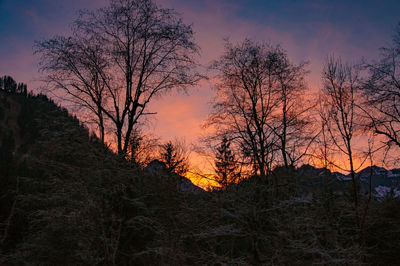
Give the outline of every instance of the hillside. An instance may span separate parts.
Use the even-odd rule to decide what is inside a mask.
[[[374,265],[395,264],[399,261],[400,235],[397,228],[400,221],[400,203],[394,200],[379,202],[372,200],[361,233],[355,223],[354,212],[348,191],[321,190],[307,185],[313,197],[304,197],[304,186],[319,178],[310,172],[276,170],[273,175],[277,181],[273,186],[255,178],[230,186],[226,190],[203,193],[195,193],[183,190],[181,180],[168,173],[145,171],[132,168],[102,144],[76,119],[43,95],[36,96],[20,93],[0,92],[0,265],[286,265],[308,265],[312,264],[349,265],[369,264]],[[362,207],[366,206],[369,198],[363,198]]]
[[[0,200],[0,241],[2,254],[0,262],[11,264],[34,262],[41,264],[55,265],[90,264],[110,264],[115,258],[114,242],[117,238],[124,243],[134,241],[125,247],[131,253],[139,253],[149,248],[146,243],[152,240],[153,229],[166,230],[169,222],[170,209],[177,206],[168,198],[173,196],[174,200],[179,200],[180,193],[177,188],[181,181],[171,176],[156,176],[131,168],[99,142],[95,136],[90,136],[88,130],[74,117],[70,116],[66,110],[57,106],[44,95],[33,96],[2,91],[0,95],[0,192],[2,196]],[[156,214],[157,222],[148,217]],[[120,223],[124,220],[124,230]]]

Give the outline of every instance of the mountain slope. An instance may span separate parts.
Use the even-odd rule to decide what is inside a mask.
[[[388,197],[400,198],[400,169],[394,169],[388,170],[382,167],[373,166],[371,167],[367,167],[356,173],[356,178],[361,185],[360,188],[360,193],[365,194],[369,194],[370,188],[375,198],[382,199]],[[327,186],[336,191],[342,190],[347,186],[351,184],[352,180],[350,174],[344,174],[337,172],[333,172],[333,173],[326,169],[319,169],[309,165],[303,165],[298,170],[302,175],[307,176],[307,179],[303,180],[303,188],[306,192],[311,187],[318,187],[321,189],[326,186]]]
[[[361,183],[360,190],[361,193],[366,194],[371,190],[374,197],[382,199],[388,197],[400,198],[400,169],[394,169],[388,170],[382,167],[374,166],[371,167],[367,167],[355,174],[357,179]],[[351,178],[350,174],[345,175],[340,173],[334,173],[334,176],[340,181],[344,183],[351,183]]]
[[[180,180],[168,175],[151,175],[130,167],[102,144],[74,117],[70,116],[66,110],[59,107],[46,97],[4,92],[0,92],[0,190],[2,196],[0,200],[0,264],[31,264],[50,265],[113,264],[119,255],[125,253],[133,254],[142,252],[151,247],[155,237],[167,230],[178,208],[181,197],[190,197],[177,190]],[[139,256],[132,261],[139,261],[143,258]],[[119,260],[126,261],[126,257]]]

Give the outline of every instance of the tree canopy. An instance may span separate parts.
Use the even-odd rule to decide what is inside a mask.
[[[136,124],[140,122],[143,116],[153,114],[147,110],[148,103],[157,97],[173,89],[185,89],[189,86],[196,84],[200,77],[194,70],[196,66],[194,55],[198,53],[198,48],[193,39],[193,32],[191,26],[184,24],[179,16],[173,10],[160,8],[151,0],[112,0],[109,6],[93,11],[83,10],[73,24],[71,36],[59,36],[36,43],[36,53],[41,54],[40,67],[47,75],[47,79],[53,86],[54,90],[62,89],[63,96],[94,114],[97,119],[100,137],[104,141],[105,128],[109,124],[116,136],[118,153],[123,156],[127,154],[130,138]]]

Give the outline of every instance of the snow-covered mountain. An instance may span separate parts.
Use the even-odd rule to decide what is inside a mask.
[[[374,196],[378,198],[384,198],[389,197],[400,198],[400,169],[394,169],[388,170],[382,167],[372,166],[373,167],[368,167],[358,172],[356,175],[357,180],[359,181],[361,185],[360,189],[362,193],[368,193],[370,189],[371,189]],[[342,182],[347,183],[351,183],[351,178],[350,174],[345,175],[340,173],[334,173],[335,177]]]
[[[357,173],[356,177],[360,184],[360,192],[365,194],[372,190],[372,194],[377,198],[388,198],[386,197],[400,198],[400,169],[394,169],[388,170],[382,167],[373,166],[371,167],[367,167]],[[308,177],[302,187],[314,186],[321,187],[328,185],[334,190],[340,189],[344,185],[350,185],[352,181],[351,175],[337,172],[331,172],[328,170],[307,165],[304,165],[297,169],[303,175]]]

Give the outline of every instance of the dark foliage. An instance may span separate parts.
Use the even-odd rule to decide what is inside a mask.
[[[27,85],[23,83],[19,83],[17,84],[13,78],[9,76],[3,76],[5,77],[0,77],[0,91],[3,91],[13,93],[19,93],[26,96],[27,94]]]
[[[259,265],[300,265],[321,264],[336,265],[383,264],[392,265],[398,262],[399,235],[397,226],[400,220],[399,201],[373,202],[367,223],[363,243],[358,240],[359,233],[354,220],[354,210],[350,200],[334,190],[318,189],[318,177],[294,169],[278,168],[271,174],[277,176],[275,186],[267,185],[256,178],[251,178],[238,184],[232,184],[224,190],[197,194],[182,192],[179,188],[180,181],[173,175],[153,175],[131,168],[128,163],[110,151],[76,119],[43,95],[35,96],[0,91],[0,105],[3,111],[3,118],[0,122],[0,193],[0,264],[5,265]],[[304,186],[310,188],[305,194]]]

